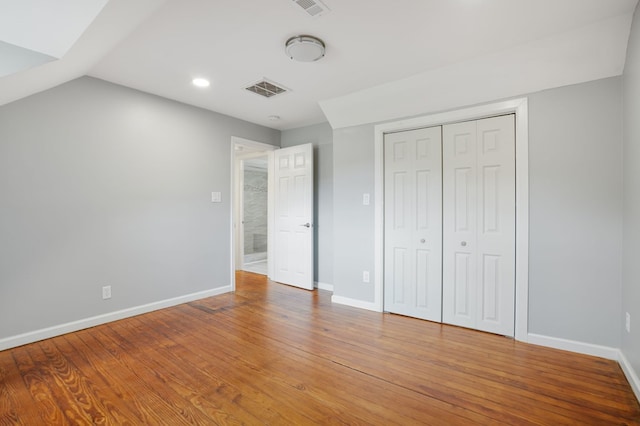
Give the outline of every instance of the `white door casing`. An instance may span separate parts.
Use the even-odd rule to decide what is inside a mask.
[[[235,272],[242,264],[240,247],[242,239],[240,234],[241,210],[241,173],[240,160],[260,156],[267,156],[268,166],[268,247],[268,262],[269,276],[272,276],[272,246],[273,192],[273,173],[271,172],[273,159],[272,153],[276,147],[272,145],[246,139],[234,136],[231,136],[230,159],[232,165],[231,172],[231,181],[230,192],[232,195],[232,200],[230,208],[230,217],[232,218],[230,240],[230,249],[231,257],[230,267],[231,289],[235,291]]]
[[[442,258],[442,231],[441,126],[385,135],[385,267],[385,284],[384,311],[435,321],[441,321]]]
[[[314,289],[313,276],[313,153],[312,143],[281,149],[274,151],[274,229],[274,268],[272,280],[310,290]]]
[[[515,126],[513,114],[480,120],[447,125],[443,127],[443,322],[514,337],[515,291]]]
[[[244,214],[244,207],[245,203],[244,196],[245,196],[244,191],[245,169],[244,160],[240,157],[236,158],[237,163],[238,173],[237,197],[238,217],[236,227],[237,225],[237,247],[236,268],[243,271],[244,267],[245,237],[244,239],[245,232],[244,225],[245,221]]]

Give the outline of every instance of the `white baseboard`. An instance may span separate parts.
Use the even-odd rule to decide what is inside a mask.
[[[527,343],[543,346],[579,353],[599,357],[617,361],[619,360],[619,349],[610,347],[575,341],[535,334],[529,333]]]
[[[640,402],[640,379],[637,373],[633,368],[631,364],[625,356],[623,352],[619,350],[619,363],[623,371],[633,390],[638,401]]]
[[[231,286],[226,286],[199,292],[138,306],[117,311],[67,323],[0,339],[0,351],[76,331],[118,320],[185,303],[200,299],[214,296],[232,291]]]
[[[570,340],[552,337],[529,333],[527,343],[589,355],[617,361],[621,367],[638,401],[640,402],[640,379],[637,373],[620,349],[604,346]]]
[[[381,309],[373,302],[367,302],[355,299],[348,298],[340,296],[333,295],[331,299],[332,303],[340,304],[358,308],[372,311],[381,312]]]
[[[314,287],[320,289],[320,290],[324,290],[332,292],[334,291],[334,287],[332,284],[328,284],[320,282],[314,282]]]

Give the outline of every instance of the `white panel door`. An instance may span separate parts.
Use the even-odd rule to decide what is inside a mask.
[[[510,115],[443,126],[443,322],[509,336],[514,336],[515,292],[515,124],[513,115]]]
[[[311,143],[274,151],[274,227],[274,274],[272,278],[276,281],[310,290],[314,288],[313,277],[313,152]]]
[[[465,122],[453,125],[443,126],[443,322],[471,328],[475,328],[476,308],[476,264],[475,260],[476,246],[476,213],[477,197],[476,122]]]
[[[441,277],[442,211],[441,126],[385,135],[384,147],[385,151],[385,224],[384,309],[389,312],[441,322]]]

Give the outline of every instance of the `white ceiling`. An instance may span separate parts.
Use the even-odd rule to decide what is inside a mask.
[[[70,48],[58,44],[55,52],[63,54],[61,59],[52,58],[50,62],[15,73],[0,77],[0,106],[53,87],[89,73],[90,69],[119,43],[123,40],[154,11],[163,4],[166,0],[109,0],[98,15],[84,31]],[[24,10],[21,4],[23,0],[0,0],[3,15],[16,20],[20,20]],[[47,38],[58,38],[59,34],[48,25],[28,24],[24,22],[24,28],[34,35],[39,35],[38,39]],[[75,10],[70,20],[74,22],[73,28],[78,28],[79,21],[86,18],[78,15],[78,10]],[[64,4],[57,0],[45,0],[60,7]],[[55,19],[51,15],[52,23]]]
[[[57,0],[53,2],[49,0],[0,0],[0,77],[31,68],[63,57],[76,42],[102,9],[108,0]]]
[[[433,113],[512,97],[548,89],[620,75],[623,71],[632,16],[628,14],[611,18],[573,30],[519,45],[494,53],[429,70],[410,77],[319,102],[332,128],[337,128]]]
[[[106,0],[0,0],[0,40],[57,58],[61,58],[78,39],[99,13],[107,2]]]
[[[325,0],[330,12],[318,18],[311,18],[289,0],[111,0],[93,24],[63,59],[13,76],[0,78],[0,105],[85,74],[278,129],[288,129],[329,120],[334,127],[357,124],[444,109],[622,73],[631,18],[638,0]],[[326,57],[315,63],[295,63],[284,54],[284,43],[290,36],[308,33],[324,40],[327,46]],[[290,88],[292,92],[266,100],[242,88],[264,77]],[[207,77],[212,83],[208,89],[197,89],[190,84],[193,77]],[[268,121],[270,114],[282,117],[278,122]]]

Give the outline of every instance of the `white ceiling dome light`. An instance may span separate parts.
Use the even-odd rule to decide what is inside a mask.
[[[325,54],[325,45],[323,41],[315,37],[307,35],[298,35],[288,39],[285,44],[285,53],[292,59],[302,62],[312,62],[321,59]]]

